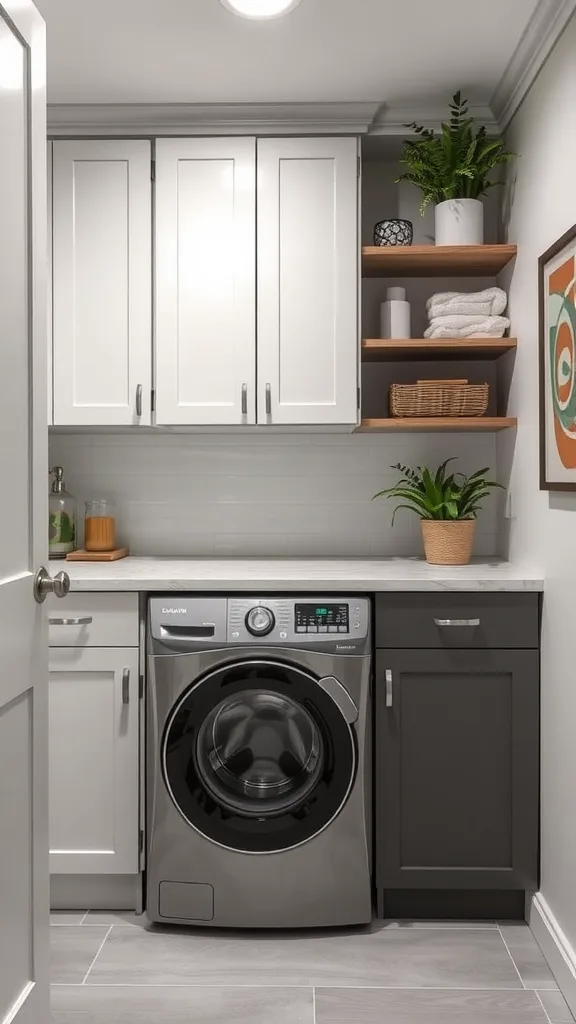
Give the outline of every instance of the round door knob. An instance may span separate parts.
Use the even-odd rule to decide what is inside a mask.
[[[35,599],[38,603],[42,603],[49,594],[54,594],[58,598],[63,598],[70,592],[70,578],[67,573],[62,571],[51,577],[45,567],[41,567],[36,574],[34,581],[34,595]]]
[[[245,623],[248,630],[253,636],[266,636],[273,630],[275,623],[275,618],[273,612],[267,608],[262,606],[258,606],[251,609],[246,616]]]

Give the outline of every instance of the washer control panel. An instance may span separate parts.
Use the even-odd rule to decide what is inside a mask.
[[[308,595],[282,598],[265,596],[219,597],[201,597],[181,594],[149,598],[149,631],[152,641],[160,641],[163,651],[166,647],[182,652],[187,650],[240,644],[301,647],[326,645],[331,653],[359,653],[360,646],[365,648],[370,631],[370,601],[364,597],[344,597],[336,596],[315,598]]]
[[[295,633],[300,634],[306,633],[319,634],[330,634],[349,633],[350,621],[350,607],[348,603],[337,604],[325,602],[325,604],[311,603],[300,603],[295,605]]]
[[[306,597],[275,599],[266,597],[254,598],[228,599],[228,617],[227,640],[243,643],[260,639],[269,644],[301,644],[339,641],[344,639],[355,640],[365,640],[369,634],[370,604],[366,598],[327,598],[313,599]]]

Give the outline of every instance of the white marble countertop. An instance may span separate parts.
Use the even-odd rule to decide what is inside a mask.
[[[79,563],[70,561],[63,566],[70,576],[72,591],[325,591],[329,592],[428,591],[543,591],[544,583],[542,573],[497,559],[479,559],[464,567],[432,567],[420,558],[364,559],[238,559],[130,557],[114,562]]]

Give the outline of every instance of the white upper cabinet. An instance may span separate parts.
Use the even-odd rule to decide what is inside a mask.
[[[284,138],[258,140],[258,202],[257,225],[258,272],[257,314],[258,350],[258,424],[357,424],[359,243],[358,238],[358,142],[352,138]]]
[[[195,426],[356,425],[358,421],[359,316],[358,145],[356,138],[262,138],[159,138],[155,144],[154,272],[152,268],[152,222],[151,143],[138,140],[57,140],[52,145],[53,424],[66,426],[187,425]],[[153,275],[155,290],[154,345],[151,319]]]
[[[53,341],[54,425],[147,425],[151,420],[151,143],[131,140],[98,141],[54,141],[53,146]]]
[[[255,263],[255,140],[250,138],[183,138],[156,141],[156,326],[155,330],[156,424],[242,425],[255,423]]]

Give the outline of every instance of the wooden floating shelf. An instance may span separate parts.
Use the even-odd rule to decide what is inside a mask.
[[[400,340],[378,339],[366,339],[362,341],[362,360],[371,362],[424,360],[436,358],[447,359],[496,359],[508,352],[516,349],[518,341],[514,338],[472,338],[462,339],[414,339]]]
[[[510,417],[495,417],[484,416],[480,417],[435,417],[364,419],[357,431],[362,432],[381,432],[422,431],[426,432],[449,431],[463,431],[476,432],[489,431],[493,432],[515,427],[517,426],[517,419]]]
[[[362,247],[362,276],[366,278],[383,277],[387,278],[465,276],[495,276],[516,256],[517,247],[513,245],[446,246],[429,246],[381,247]]]

